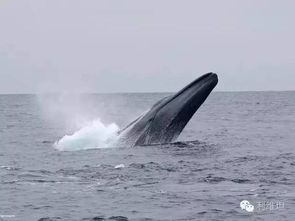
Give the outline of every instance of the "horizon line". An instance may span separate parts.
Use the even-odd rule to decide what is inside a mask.
[[[149,94],[158,93],[156,94],[165,93],[174,93],[177,91],[159,91],[139,92],[134,91],[126,92],[64,92],[58,91],[60,92],[46,92],[24,93],[0,93],[0,95],[35,95],[54,94]],[[294,90],[243,90],[239,91],[235,90],[218,90],[211,92],[214,93],[242,93],[259,92],[257,93],[266,92],[295,92],[295,88]]]

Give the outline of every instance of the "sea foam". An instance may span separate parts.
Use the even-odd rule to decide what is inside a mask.
[[[86,124],[84,127],[83,127],[71,135],[66,135],[59,140],[60,141],[55,142],[54,146],[57,150],[64,151],[73,151],[90,149],[101,148],[106,148],[114,146],[116,139],[117,141],[119,127],[114,123],[107,125],[103,124],[100,119],[98,119]]]

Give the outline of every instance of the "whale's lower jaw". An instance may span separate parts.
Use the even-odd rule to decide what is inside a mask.
[[[191,118],[194,114],[207,98],[218,82],[218,78],[216,74],[212,73],[208,73],[195,80],[177,93],[161,100],[155,104],[152,108],[130,124],[121,131],[119,137],[120,137],[119,142],[129,146],[135,146],[168,143],[175,141]]]

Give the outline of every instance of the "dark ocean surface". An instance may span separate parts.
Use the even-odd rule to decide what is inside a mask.
[[[295,219],[295,92],[214,92],[208,99],[191,120],[177,141],[171,144],[137,147],[133,148],[121,146],[103,145],[110,137],[111,130],[107,125],[114,122],[121,128],[148,108],[159,99],[167,95],[159,93],[152,94],[50,95],[0,95],[0,220],[10,221],[89,220],[291,220]],[[98,118],[104,124],[99,126],[92,125],[76,135],[71,141],[67,141],[65,151],[58,147],[56,142],[65,136],[79,131],[86,122],[99,122]],[[248,200],[254,207],[254,212],[248,212],[240,208],[241,200]],[[93,134],[98,136],[99,140],[93,139]]]

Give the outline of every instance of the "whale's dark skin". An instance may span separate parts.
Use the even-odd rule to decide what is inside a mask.
[[[218,76],[214,73],[207,73],[197,79],[175,94],[164,98],[156,103],[153,107],[128,125],[124,129],[119,132],[120,143],[130,146],[136,146],[169,143],[175,141],[186,125],[194,114],[203,103],[214,88],[218,82]]]

